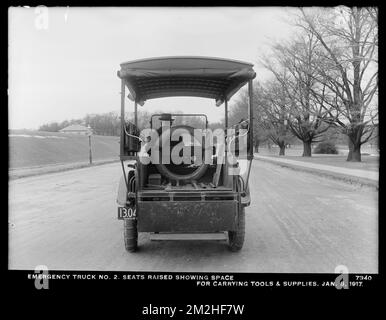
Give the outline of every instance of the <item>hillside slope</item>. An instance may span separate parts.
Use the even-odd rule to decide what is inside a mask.
[[[71,163],[80,162],[85,162],[89,161],[89,141],[87,136],[48,132],[20,130],[9,130],[9,164],[10,168],[17,168],[41,166],[55,164]],[[92,154],[93,160],[118,159],[119,153],[119,137],[111,136],[102,136],[94,135],[92,138]]]

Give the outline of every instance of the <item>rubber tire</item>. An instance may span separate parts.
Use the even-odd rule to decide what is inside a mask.
[[[186,175],[182,175],[171,172],[164,164],[155,164],[155,165],[157,169],[163,176],[176,181],[184,181],[197,180],[201,178],[205,173],[209,167],[209,165],[204,162],[202,162],[202,163],[196,170],[191,173]],[[186,125],[176,125],[178,126],[171,127],[170,135],[172,135],[174,130],[180,129],[184,129],[190,132],[191,136],[194,137],[194,128],[190,126]],[[162,151],[160,148],[159,153],[160,151],[159,159],[163,158],[162,157]],[[159,128],[158,134],[162,134]],[[205,153],[204,152],[203,150],[203,156]]]
[[[124,237],[125,249],[129,252],[133,252],[137,251],[138,247],[138,237],[137,226],[137,222],[136,220],[128,219],[124,219]]]
[[[243,206],[239,213],[238,223],[237,230],[235,231],[228,231],[229,247],[229,248],[232,252],[236,252],[241,250],[243,246],[245,237],[245,209]]]

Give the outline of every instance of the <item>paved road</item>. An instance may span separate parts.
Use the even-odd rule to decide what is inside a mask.
[[[333,273],[336,266],[342,264],[347,266],[350,273],[378,273],[377,261],[378,251],[378,193],[374,190],[284,168],[266,162],[255,160],[251,173],[252,206],[247,209],[245,246],[241,252],[235,253],[228,251],[226,243],[218,242],[151,242],[146,234],[141,234],[139,239],[140,251],[131,255],[124,250],[122,234],[122,222],[117,220],[115,200],[118,180],[122,171],[117,163],[27,178],[10,181],[9,216],[9,269],[33,269],[37,265],[47,265],[50,270],[95,270],[205,272],[319,272]]]

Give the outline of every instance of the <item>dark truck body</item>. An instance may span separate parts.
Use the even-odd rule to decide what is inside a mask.
[[[228,101],[244,84],[249,84],[249,97],[252,98],[252,80],[255,76],[252,65],[243,62],[214,58],[190,57],[167,57],[134,61],[121,64],[121,70],[117,73],[122,82],[121,114],[122,124],[120,157],[124,174],[120,182],[118,193],[119,217],[125,221],[125,242],[127,251],[134,251],[137,247],[137,232],[168,233],[211,233],[224,231],[229,233],[230,241],[232,237],[237,237],[241,216],[244,224],[244,208],[250,204],[248,183],[250,167],[253,156],[251,149],[253,145],[253,114],[250,100],[249,113],[248,154],[249,167],[245,175],[229,175],[229,166],[237,171],[238,164],[222,163],[205,164],[201,174],[194,176],[200,169],[192,170],[186,167],[151,163],[145,164],[141,161],[141,145],[136,137],[140,135],[137,125],[137,107],[149,99],[174,96],[193,96],[211,98],[215,100],[217,106],[225,104],[225,128],[228,128]],[[129,90],[129,97],[134,103],[134,124],[125,122],[125,88]]]

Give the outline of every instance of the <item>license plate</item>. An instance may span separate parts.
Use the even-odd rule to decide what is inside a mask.
[[[119,220],[128,219],[136,219],[136,208],[130,207],[118,207],[118,218]]]

